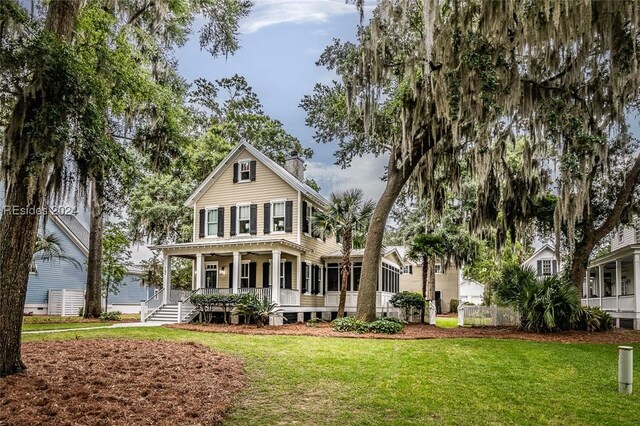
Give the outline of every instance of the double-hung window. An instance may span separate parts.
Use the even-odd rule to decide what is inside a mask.
[[[278,202],[272,202],[272,232],[285,232],[285,201],[280,201]]]
[[[251,180],[251,175],[250,171],[251,167],[251,161],[249,160],[242,160],[238,162],[238,182],[247,182]]]
[[[250,264],[246,262],[245,262],[241,264],[241,275],[240,286],[243,288],[248,288],[250,285]]]
[[[241,205],[237,207],[238,213],[238,234],[250,234],[250,205]]]
[[[544,259],[543,261],[542,259],[542,275],[544,276],[548,276],[552,275],[552,260],[548,259]]]
[[[442,272],[442,264],[440,263],[436,263],[434,266],[434,270],[436,274],[441,274]]]
[[[213,208],[208,210],[207,211],[206,222],[207,236],[217,236],[218,232],[218,208]]]

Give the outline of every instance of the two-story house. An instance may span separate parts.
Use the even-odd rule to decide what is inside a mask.
[[[187,243],[152,246],[151,250],[160,250],[164,260],[164,286],[161,292],[142,306],[142,320],[189,322],[195,314],[189,300],[190,294],[225,293],[253,293],[277,303],[284,309],[284,316],[289,322],[301,321],[316,317],[331,319],[337,310],[340,255],[341,245],[332,238],[321,239],[312,235],[312,220],[314,213],[327,207],[328,201],[316,191],[304,183],[304,161],[296,155],[292,155],[283,167],[249,144],[243,142],[236,146],[184,203],[194,211],[194,233],[192,241]],[[377,306],[381,315],[387,311],[391,295],[398,291],[402,260],[396,250],[386,250],[379,264],[378,297]],[[191,259],[194,265],[192,291],[171,290],[171,260],[177,257]],[[362,256],[354,256],[346,309],[348,313],[355,311]],[[274,323],[282,322],[282,318],[274,318]]]
[[[582,305],[597,306],[610,313],[615,318],[617,327],[640,329],[640,223],[633,227],[621,227],[611,235],[611,251],[597,257],[590,262],[583,287],[583,294]]]

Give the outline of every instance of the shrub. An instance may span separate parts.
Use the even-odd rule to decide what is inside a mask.
[[[79,317],[83,317],[84,313],[84,309],[85,308],[81,307],[79,309],[78,315]]]
[[[247,293],[243,295],[238,301],[234,310],[235,314],[244,315],[253,319],[256,323],[258,327],[263,327],[265,323],[268,323],[270,317],[276,315],[283,310],[275,303],[271,302],[265,297],[262,301],[254,294]]]
[[[451,299],[450,302],[449,307],[450,305],[450,311],[452,312],[456,312],[458,311],[459,301],[458,299]]]
[[[581,307],[578,312],[576,324],[575,325],[576,329],[595,332],[610,331],[614,326],[614,320],[612,316],[598,307]]]
[[[227,319],[229,310],[235,306],[244,295],[238,294],[231,294],[216,293],[212,294],[200,294],[192,295],[190,299],[191,303],[197,308],[200,313],[201,322],[213,322],[213,312],[214,308],[222,308],[223,312],[223,318],[225,325],[228,321]]]
[[[320,322],[321,321],[317,318],[315,318],[308,320],[306,323],[307,326],[312,327],[317,327]]]
[[[495,284],[495,297],[500,304],[515,307],[520,312],[522,328],[529,331],[540,332],[547,332],[567,330],[573,329],[579,316],[580,306],[580,299],[577,291],[568,279],[558,276],[550,276],[540,279],[536,277],[535,272],[531,269],[518,266],[506,266],[500,278]]]
[[[110,312],[102,312],[100,315],[100,320],[105,321],[120,321],[121,317],[121,312],[117,311],[112,311]]]
[[[395,293],[390,300],[390,302],[394,307],[402,309],[404,315],[404,319],[408,321],[410,309],[413,308],[421,310],[425,308],[426,302],[420,293],[413,292],[407,291],[402,291],[404,292]]]
[[[357,320],[353,317],[336,318],[332,323],[333,330],[340,332],[352,332],[360,334],[370,332],[370,333],[393,334],[400,332],[404,329],[404,322],[396,318],[386,317],[377,319],[369,323]]]

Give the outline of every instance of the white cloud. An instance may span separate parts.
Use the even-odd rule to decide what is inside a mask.
[[[377,158],[373,155],[369,154],[359,158],[354,159],[351,167],[346,169],[341,169],[340,166],[310,161],[307,164],[306,176],[315,180],[320,185],[322,194],[327,195],[334,191],[340,191],[351,188],[359,188],[364,191],[365,197],[377,201],[384,190],[386,183],[380,179],[384,174],[388,159],[384,157]]]
[[[352,4],[346,4],[344,0],[255,0],[253,10],[247,19],[242,23],[241,32],[248,34],[256,32],[263,28],[270,26],[288,23],[326,23],[332,17],[358,13],[356,7]]]

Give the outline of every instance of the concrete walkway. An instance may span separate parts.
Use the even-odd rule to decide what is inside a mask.
[[[23,331],[22,334],[32,334],[47,333],[68,332],[73,331],[96,330],[105,329],[122,328],[145,327],[154,327],[164,325],[170,323],[156,322],[134,322],[130,323],[121,323],[109,325],[93,327],[84,327],[64,329],[43,330],[31,331]]]

